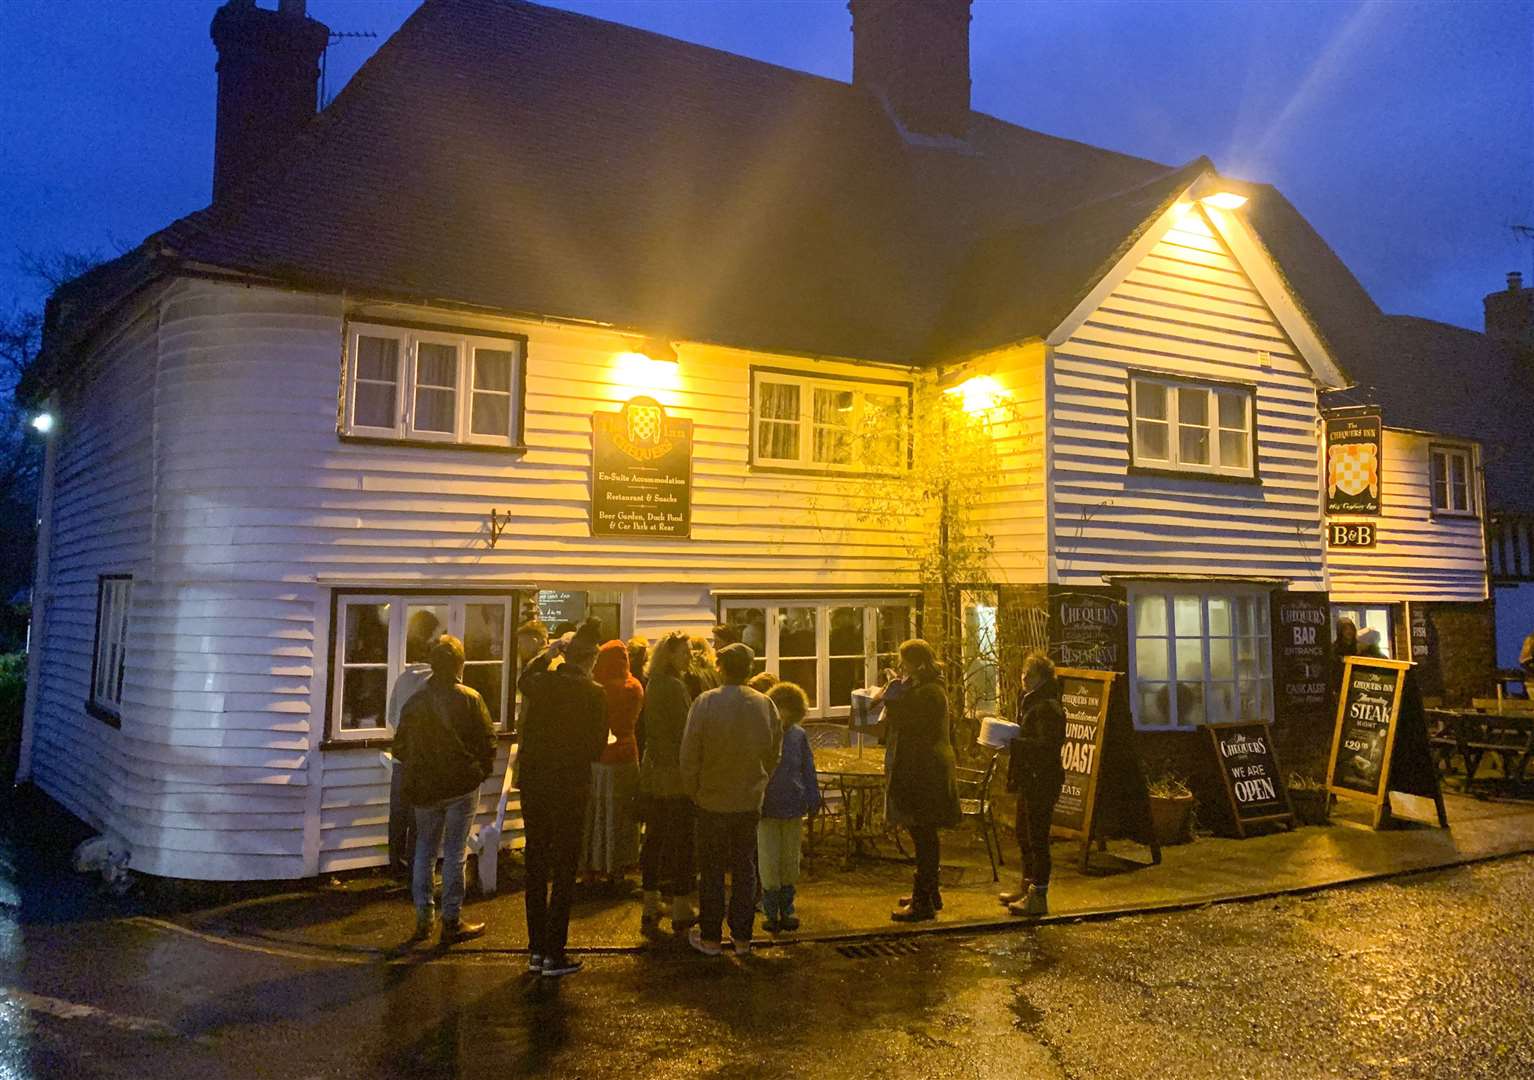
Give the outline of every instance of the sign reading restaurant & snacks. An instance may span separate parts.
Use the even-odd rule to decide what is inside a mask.
[[[593,414],[593,455],[591,526],[592,536],[635,536],[690,537],[693,420],[668,416],[662,404],[647,396],[632,397],[617,413],[598,412]]]
[[[1367,412],[1341,416],[1328,416],[1325,421],[1327,515],[1378,515],[1380,511],[1382,422],[1379,413]]]

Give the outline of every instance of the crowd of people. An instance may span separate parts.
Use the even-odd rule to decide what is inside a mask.
[[[535,620],[518,628],[520,696],[513,782],[520,792],[525,832],[526,906],[530,971],[555,978],[578,971],[582,963],[568,953],[569,922],[578,879],[620,881],[633,866],[640,868],[642,926],[653,933],[665,920],[702,955],[749,954],[758,908],[769,934],[799,929],[796,901],[805,822],[821,805],[813,748],[802,725],[810,706],[804,689],[765,672],[733,626],[716,626],[711,641],[674,630],[655,642],[603,640],[599,622],[547,630]],[[406,686],[394,744],[396,795],[415,837],[390,824],[397,860],[408,850],[418,941],[429,937],[439,918],[432,871],[443,855],[439,940],[446,945],[481,935],[486,926],[463,919],[465,847],[483,783],[492,772],[497,738],[484,700],[463,682],[464,645],[442,634]],[[874,697],[886,753],[886,815],[910,833],[916,857],[912,888],[890,914],[897,923],[932,920],[942,908],[939,831],[962,820],[946,694],[936,655],[926,642],[915,638],[899,646],[897,671],[887,671]],[[1007,784],[1019,794],[1016,833],[1023,855],[1024,879],[1000,900],[1020,917],[1047,913],[1050,815],[1060,790],[1064,714],[1052,663],[1037,652],[1027,659]]]

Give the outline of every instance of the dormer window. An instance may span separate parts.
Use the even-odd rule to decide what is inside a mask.
[[[1138,471],[1190,473],[1245,479],[1255,478],[1254,388],[1250,386],[1170,378],[1134,372],[1130,375],[1131,465]]]
[[[520,448],[522,441],[522,393],[526,338],[516,335],[386,324],[348,323],[341,431],[344,437],[405,443],[462,445],[492,448]]]

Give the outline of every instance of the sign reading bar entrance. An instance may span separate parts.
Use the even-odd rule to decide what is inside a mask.
[[[591,525],[592,536],[635,536],[690,537],[692,420],[668,416],[663,406],[651,397],[641,396],[630,399],[617,413],[593,413],[593,453]]]
[[[1375,829],[1391,814],[1390,790],[1434,799],[1440,826],[1448,827],[1437,770],[1432,761],[1421,698],[1409,662],[1359,657],[1346,657],[1328,773],[1328,790],[1341,798],[1372,803]]]
[[[1271,727],[1264,721],[1204,725],[1213,745],[1217,769],[1222,779],[1237,834],[1244,839],[1249,826],[1262,823],[1280,822],[1293,829],[1294,815],[1273,744]]]
[[[1082,866],[1086,867],[1094,839],[1103,850],[1109,838],[1130,838],[1151,847],[1153,863],[1161,862],[1160,849],[1151,826],[1147,785],[1133,741],[1134,737],[1124,685],[1116,672],[1060,667],[1056,673],[1061,685],[1067,732],[1060,754],[1065,776],[1051,822],[1051,835],[1083,841]]]

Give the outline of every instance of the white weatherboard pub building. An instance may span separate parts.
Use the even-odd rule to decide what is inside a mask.
[[[23,770],[60,803],[129,846],[134,870],[189,879],[284,879],[381,864],[386,856],[385,694],[427,625],[465,637],[471,681],[509,718],[513,628],[531,602],[560,617],[591,611],[624,636],[738,621],[771,668],[809,688],[817,716],[838,716],[897,641],[921,629],[919,576],[899,527],[852,511],[867,474],[906,468],[921,388],[980,386],[1009,402],[1001,478],[987,506],[1001,588],[969,599],[975,626],[997,605],[1034,604],[1053,623],[1096,603],[1124,644],[1099,655],[1130,678],[1138,726],[1189,740],[1202,721],[1258,716],[1286,724],[1284,676],[1274,674],[1273,600],[1301,592],[1353,608],[1486,602],[1475,445],[1458,484],[1435,485],[1431,437],[1386,431],[1377,547],[1333,554],[1326,543],[1321,394],[1346,387],[1347,348],[1369,334],[1363,290],[1298,213],[1272,188],[1223,179],[1205,158],[1174,168],[1017,127],[969,109],[968,0],[852,1],[854,77],[851,85],[515,0],[427,0],[327,109],[314,116],[316,60],[327,34],[291,0],[277,12],[231,0],[216,15],[219,125],[213,203],[60,290],[50,303],[45,360],[28,389],[58,417],[47,451]],[[629,406],[625,437],[642,444],[671,420],[691,422],[681,523],[595,528],[593,418]],[[884,433],[880,457],[847,434],[861,420]]]

